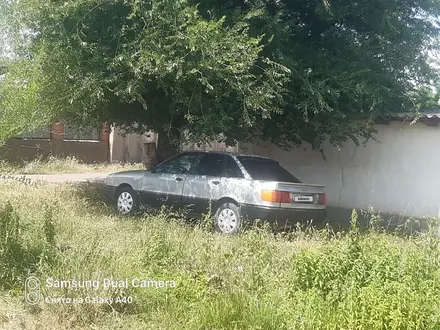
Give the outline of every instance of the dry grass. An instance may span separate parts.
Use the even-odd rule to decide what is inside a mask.
[[[83,163],[74,157],[58,158],[54,157],[50,157],[46,159],[38,159],[20,164],[15,164],[3,161],[0,160],[0,173],[27,174],[56,174],[79,173],[110,172],[115,172],[125,170],[130,170],[145,169],[144,165],[140,163],[105,163],[87,164]]]

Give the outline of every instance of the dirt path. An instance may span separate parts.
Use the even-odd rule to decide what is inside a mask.
[[[14,175],[14,177],[23,177],[32,181],[43,181],[53,183],[60,183],[73,182],[71,183],[80,182],[85,182],[89,181],[94,182],[102,182],[106,177],[109,173],[83,173],[79,174],[28,174],[30,175],[18,174]]]

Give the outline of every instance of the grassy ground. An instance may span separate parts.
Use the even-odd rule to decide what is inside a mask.
[[[432,232],[410,237],[384,233],[376,228],[362,234],[357,231],[355,213],[351,232],[334,234],[330,230],[300,230],[287,234],[273,234],[263,229],[254,229],[235,237],[224,237],[212,233],[206,221],[199,226],[184,224],[177,216],[168,214],[141,215],[133,218],[116,216],[102,201],[92,186],[52,185],[41,186],[14,182],[1,182],[0,188],[0,328],[10,329],[293,329],[392,329],[440,329],[439,297],[440,289],[440,257],[437,236]],[[41,280],[43,298],[60,296],[74,298],[95,296],[115,298],[121,296],[132,297],[133,303],[91,304],[50,304],[41,300],[35,307],[24,303],[23,283],[28,274],[33,274]],[[146,279],[175,281],[177,288],[102,288],[104,278],[116,279]],[[59,279],[100,280],[99,290],[47,288],[45,284],[48,278]]]
[[[0,173],[32,174],[56,174],[79,173],[106,172],[115,172],[124,170],[141,169],[145,168],[143,164],[137,163],[131,164],[111,163],[85,164],[73,157],[62,158],[50,157],[46,159],[38,159],[20,164],[15,164],[3,161],[0,160]]]

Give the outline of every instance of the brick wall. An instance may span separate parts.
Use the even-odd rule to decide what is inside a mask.
[[[68,156],[73,156],[86,163],[106,162],[109,161],[109,138],[110,130],[108,124],[103,124],[100,129],[98,141],[88,141],[72,140],[66,141],[64,138],[65,125],[61,122],[54,122],[51,126],[50,139],[26,138],[21,137],[9,139],[0,149],[0,159],[16,162],[29,161],[39,157],[53,156],[62,158]]]

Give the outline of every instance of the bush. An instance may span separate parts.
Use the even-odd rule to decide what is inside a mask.
[[[46,234],[46,241],[39,241],[39,237],[32,237],[32,235],[26,239],[24,232],[27,228],[22,225],[20,217],[11,204],[7,203],[6,205],[0,208],[0,287],[4,289],[14,289],[21,288],[24,281],[28,275],[37,271],[42,262],[50,262],[54,256],[54,243],[55,231],[51,213],[48,207],[44,230]]]

